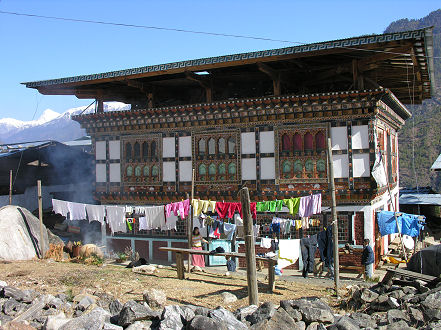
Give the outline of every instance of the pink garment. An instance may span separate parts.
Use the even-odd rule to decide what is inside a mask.
[[[313,207],[312,205],[313,210],[313,214],[320,214],[321,212],[322,199],[322,195],[320,194],[316,194],[312,196],[312,201]]]
[[[309,212],[309,210],[308,210],[311,198],[311,196],[305,196],[300,198],[299,206],[299,210],[298,212],[300,217],[307,217],[311,215],[307,213]]]
[[[309,217],[313,215],[313,214],[317,214],[321,213],[321,194],[314,194],[316,195],[305,196],[300,198],[299,209],[299,216],[302,217]]]
[[[178,210],[181,217],[181,218],[185,218],[188,216],[190,203],[189,199],[188,199],[181,202],[177,202],[165,205],[166,215],[169,218],[172,211],[175,216],[178,216]]]
[[[198,266],[202,268],[206,267],[205,266],[205,260],[203,255],[191,254],[191,262],[193,266]],[[202,247],[194,247],[191,249],[198,250],[202,250]]]

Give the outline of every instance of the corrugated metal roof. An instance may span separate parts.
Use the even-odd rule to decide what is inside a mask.
[[[433,164],[431,168],[431,170],[433,170],[437,171],[441,170],[441,154],[440,154]]]
[[[402,194],[399,199],[399,203],[405,205],[440,205],[441,207],[441,194]]]
[[[399,190],[400,195],[407,194],[433,194],[436,192],[429,186],[425,186],[427,187],[420,187],[416,188],[416,187],[407,188],[403,188]]]
[[[51,141],[39,141],[35,142],[28,142],[22,143],[8,144],[0,145],[0,157],[8,157],[20,152],[33,148],[51,144],[53,142]]]

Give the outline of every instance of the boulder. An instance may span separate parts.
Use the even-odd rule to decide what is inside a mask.
[[[14,316],[17,314],[19,314],[24,311],[27,307],[27,305],[23,304],[12,298],[9,298],[3,305],[3,313],[9,316]]]
[[[8,286],[7,282],[0,280],[0,288],[2,288]]]
[[[301,312],[297,309],[294,309],[291,305],[292,300],[285,300],[280,302],[280,307],[284,309],[296,322],[298,322],[302,320],[302,316]]]
[[[179,305],[171,305],[171,306],[167,306],[164,308],[161,316],[160,329],[180,329],[184,326],[184,322],[186,321],[183,316],[184,312]]]
[[[360,328],[359,324],[354,320],[351,318],[347,316],[343,316],[339,318],[337,322],[327,328],[330,330],[359,330]]]
[[[389,330],[417,330],[414,328],[409,326],[406,322],[407,321],[402,320],[397,322],[396,322],[392,324],[387,325],[386,329]]]
[[[119,314],[118,321],[118,325],[126,327],[138,320],[151,320],[159,318],[159,313],[154,311],[147,306],[138,303],[132,300],[125,303]]]
[[[307,326],[306,330],[325,330],[326,328],[322,323],[314,322],[313,322]]]
[[[389,309],[391,310],[387,311],[387,318],[388,324],[392,324],[398,322],[402,320],[409,322],[410,320],[409,318],[403,311],[395,309]]]
[[[376,327],[376,323],[375,321],[370,315],[362,313],[352,313],[350,316],[351,320],[352,318],[358,326],[358,327],[363,328],[374,328]]]
[[[238,300],[236,296],[233,294],[229,292],[223,292],[219,295],[222,297],[224,303],[228,304],[236,302]]]
[[[23,207],[9,205],[0,208],[0,260],[31,260],[38,257],[35,246],[35,242],[30,237],[35,237],[36,242],[43,242],[44,247],[43,256],[49,248],[49,243],[47,231],[43,224],[43,236],[40,240],[40,221],[33,214]]]
[[[246,319],[246,317],[254,312],[255,312],[258,307],[255,305],[251,305],[237,309],[234,313],[235,316],[239,321],[244,322]]]
[[[265,319],[252,327],[252,329],[265,330],[277,329],[282,330],[300,329],[296,324],[294,320],[283,308],[279,308],[273,315],[270,319]]]
[[[57,330],[66,323],[69,322],[70,319],[66,318],[65,314],[62,312],[60,313],[55,315],[51,315],[47,317],[45,322],[44,325],[44,329],[49,330]]]
[[[418,309],[413,307],[409,307],[408,312],[412,322],[417,324],[422,323],[424,323],[424,316],[422,312]]]
[[[295,323],[297,328],[297,329],[302,330],[306,330],[306,323],[303,321],[299,321]]]
[[[123,327],[110,323],[106,322],[106,324],[105,322],[102,329],[105,330],[123,330]]]
[[[2,326],[2,330],[35,330],[36,328],[31,325],[30,324],[29,322],[25,321],[14,321],[7,324],[3,327]]]
[[[164,291],[153,288],[151,288],[143,292],[143,298],[146,303],[152,308],[159,308],[165,306],[166,302],[166,296],[164,292]]]
[[[114,299],[116,300],[111,301],[109,305],[109,311],[111,315],[115,315],[120,313],[123,307],[123,306],[119,300],[118,299]]]
[[[328,323],[334,323],[334,316],[329,306],[317,297],[313,297],[311,298],[304,298],[296,300],[290,300],[288,301],[292,308],[299,310],[302,315],[302,320],[309,324],[313,322]]]
[[[264,320],[270,319],[275,313],[276,309],[275,305],[271,302],[266,302],[261,305],[251,314],[246,317],[246,320],[251,323],[251,325],[257,324],[258,323]]]
[[[78,317],[74,318],[70,320],[59,328],[59,330],[75,330],[80,329],[97,330],[102,329],[104,325],[107,321],[109,315],[103,308],[98,307],[88,313],[85,313]]]
[[[369,289],[365,288],[363,289],[362,289],[360,298],[362,302],[369,303],[373,302],[373,301],[379,297],[379,294]]]
[[[206,307],[190,305],[186,305],[187,308],[191,309],[194,313],[196,315],[208,316],[210,309],[206,308]],[[256,307],[257,309],[257,306]]]
[[[187,328],[189,330],[207,330],[205,329],[214,330],[228,330],[227,326],[223,324],[223,323],[205,316],[200,315],[196,315],[191,321],[188,325]]]
[[[214,310],[210,311],[208,316],[213,319],[219,322],[221,322],[225,324],[228,330],[239,330],[244,329],[244,330],[248,328],[247,326],[236,318],[233,313],[221,307],[219,307]]]
[[[151,329],[152,323],[154,322],[150,321],[137,321],[135,322],[126,328],[126,330],[138,330]],[[122,327],[121,328],[122,330]]]
[[[423,308],[424,313],[426,317],[429,321],[436,320],[441,320],[441,291],[437,291],[428,295],[425,299],[421,304]]]
[[[94,304],[95,304],[96,300],[93,297],[89,296],[84,296],[77,304],[75,307],[75,309],[82,311],[84,311],[90,306]]]
[[[17,301],[22,301],[25,297],[25,293],[21,290],[13,287],[7,286],[3,288],[3,297],[7,298],[11,298],[16,300]]]

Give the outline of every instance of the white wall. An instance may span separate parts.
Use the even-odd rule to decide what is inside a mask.
[[[352,149],[369,149],[369,140],[368,129],[368,125],[362,125],[360,126],[352,126]]]
[[[260,179],[263,180],[268,180],[275,179],[275,158],[273,157],[269,157],[265,158],[261,158],[260,160],[261,166]]]
[[[106,164],[96,164],[96,182],[106,182],[107,180],[106,168]]]
[[[106,160],[106,141],[97,141],[96,144],[96,151],[95,149],[96,156],[96,160]]]
[[[191,182],[192,180],[192,161],[180,161],[179,164],[179,181],[182,182]]]
[[[121,171],[120,164],[118,163],[111,163],[109,167],[109,181],[112,182],[121,182]]]
[[[120,158],[120,141],[118,140],[111,140],[113,141],[109,141],[109,155],[110,159],[114,159],[119,160]]]
[[[175,182],[176,180],[175,166],[175,162],[163,162],[163,182]]]
[[[245,133],[241,133],[241,153],[244,154],[255,154],[256,152],[256,148],[255,133],[253,132],[247,132]]]
[[[275,151],[274,135],[274,131],[261,131],[259,141],[260,145],[260,153],[274,153]]]
[[[341,127],[331,127],[331,138],[332,150],[347,150],[348,146],[347,126],[343,126]]]
[[[179,137],[179,157],[192,157],[192,140],[191,136],[188,136],[184,137]]]
[[[175,148],[176,150],[175,143],[175,138],[173,137],[165,137],[167,138],[163,138],[163,158],[175,157]]]
[[[256,159],[254,158],[250,158],[248,159],[242,158],[241,170],[242,174],[242,180],[256,180],[257,176],[256,171]]]
[[[353,163],[353,176],[356,177],[370,177],[371,173],[370,172],[370,168],[369,159],[370,155],[368,153],[365,153],[361,154],[353,154],[353,159],[352,157]]]
[[[347,178],[349,175],[349,169],[348,162],[349,164],[348,156],[347,154],[343,154],[341,155],[334,155],[332,156],[333,160],[334,176],[334,178]]]

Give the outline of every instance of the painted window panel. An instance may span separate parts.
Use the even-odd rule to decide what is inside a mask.
[[[119,160],[120,158],[120,142],[119,140],[115,140],[113,141],[109,141],[109,158]]]
[[[179,137],[179,157],[192,157],[192,144],[191,140],[192,140],[191,136],[188,136],[184,137]]]
[[[97,141],[96,144],[96,148],[95,152],[96,156],[96,160],[106,160],[106,141]]]
[[[121,167],[119,163],[113,163],[109,165],[109,181],[112,182],[121,182]]]
[[[105,182],[107,181],[106,168],[106,164],[96,164],[96,182]]]
[[[367,152],[362,154],[354,154],[353,157],[353,176],[356,177],[370,177],[370,165],[369,160],[370,156]]]
[[[369,149],[369,142],[368,125],[364,125],[360,126],[352,126],[352,149],[356,150],[357,149]]]
[[[163,162],[163,181],[166,182],[174,182],[176,181],[175,162]]]
[[[349,166],[348,157],[347,153],[342,155],[333,155],[333,159],[334,177],[337,178],[347,178],[349,174]]]
[[[274,143],[274,131],[262,131],[264,132],[260,132],[260,142],[259,140],[260,146],[260,153],[273,153],[275,152]]]
[[[249,158],[247,159],[243,158],[242,161],[242,180],[256,180],[257,175],[256,174],[256,159],[254,158]]]
[[[347,128],[348,127],[345,126],[341,127],[332,127],[331,130],[331,138],[332,150],[347,150],[348,148]]]
[[[255,133],[253,132],[247,132],[245,133],[241,133],[241,153],[244,154],[255,154],[256,152],[256,148]]]
[[[273,157],[269,157],[265,158],[261,158],[260,160],[261,166],[260,179],[263,180],[271,180],[275,179],[275,158]]]
[[[176,150],[175,142],[175,138],[173,137],[165,137],[167,138],[163,138],[163,158],[166,158],[175,157],[175,148]]]

